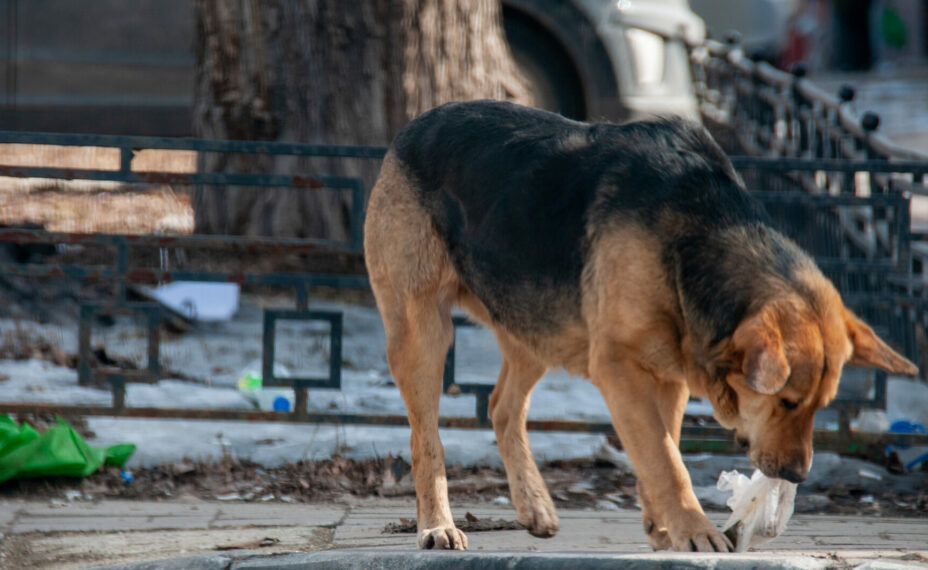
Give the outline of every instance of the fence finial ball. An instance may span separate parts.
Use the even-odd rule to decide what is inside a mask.
[[[725,34],[724,39],[726,44],[733,45],[737,45],[741,43],[742,37],[740,33],[736,30],[730,30]]]
[[[842,84],[839,88],[837,94],[839,98],[842,103],[846,103],[852,101],[856,95],[856,91],[851,85],[847,84]]]
[[[808,67],[806,63],[802,61],[794,62],[790,67],[790,73],[796,78],[802,78],[807,75]]]
[[[878,128],[880,121],[879,115],[873,112],[867,111],[861,118],[861,126],[864,130],[869,131],[874,131]]]

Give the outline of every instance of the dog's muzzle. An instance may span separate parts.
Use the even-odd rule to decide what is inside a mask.
[[[801,483],[805,481],[808,474],[808,470],[804,468],[797,469],[795,466],[781,466],[777,473],[777,478],[783,479],[795,484]]]

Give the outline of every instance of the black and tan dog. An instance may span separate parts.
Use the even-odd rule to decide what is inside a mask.
[[[696,498],[678,448],[685,403],[691,394],[709,398],[718,420],[749,445],[749,457],[766,475],[798,482],[805,478],[810,464],[814,412],[833,400],[844,363],[878,366],[897,373],[915,373],[915,366],[892,350],[845,307],[834,287],[795,244],[769,227],[761,207],[748,195],[727,158],[702,127],[680,120],[657,120],[623,125],[579,123],[545,112],[500,102],[483,101],[443,105],[413,120],[393,141],[370,199],[365,228],[366,263],[386,332],[388,362],[408,409],[420,548],[466,548],[467,538],[452,522],[437,420],[443,363],[452,338],[451,307],[458,304],[496,333],[504,363],[490,401],[491,417],[519,521],[536,536],[552,536],[560,525],[551,499],[530,452],[525,425],[531,390],[547,368],[560,366],[591,379],[604,396],[617,431],[637,471],[646,532],[653,547],[703,551],[728,550],[731,544],[706,518]]]

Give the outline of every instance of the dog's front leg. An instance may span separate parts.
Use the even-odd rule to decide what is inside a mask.
[[[673,434],[665,423],[657,394],[658,380],[630,357],[595,353],[590,367],[592,379],[603,395],[611,414],[615,428],[635,468],[643,490],[642,499],[652,526],[649,530],[658,532],[652,539],[652,546],[659,548],[666,547],[666,537],[675,551],[728,551],[732,549],[730,543],[705,516],[696,497]]]
[[[662,379],[655,389],[655,399],[665,427],[674,439],[675,446],[679,448],[683,418],[690,392],[683,377],[674,379]],[[642,520],[644,529],[650,544],[656,551],[671,548],[672,544],[666,527],[656,520],[653,514],[655,510],[652,506],[652,501],[645,486],[639,478],[637,486],[640,503],[642,507]]]

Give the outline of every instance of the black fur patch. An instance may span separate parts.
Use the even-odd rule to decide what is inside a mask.
[[[716,263],[719,255],[711,236],[731,226],[764,226],[767,218],[761,206],[744,189],[723,152],[701,126],[679,119],[664,119],[620,125],[578,123],[544,111],[493,101],[444,104],[412,121],[394,140],[393,151],[417,182],[420,200],[431,216],[464,283],[485,303],[494,319],[513,330],[539,331],[561,326],[566,319],[579,318],[582,271],[598,229],[617,218],[645,226],[661,237],[669,278],[693,296],[691,309],[716,325],[717,331],[728,330],[744,314],[746,299],[723,290],[731,280]],[[789,272],[789,256],[772,255]]]

